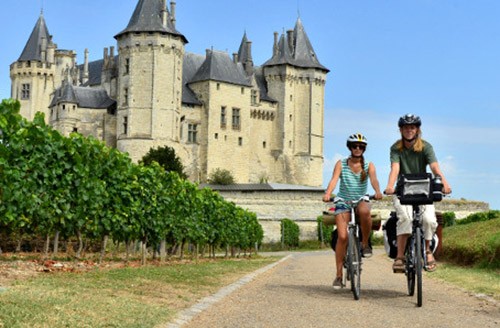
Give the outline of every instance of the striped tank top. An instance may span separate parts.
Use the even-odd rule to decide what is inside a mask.
[[[361,197],[367,193],[368,177],[361,183],[361,172],[355,173],[351,170],[347,163],[348,159],[341,159],[342,168],[340,178],[339,192],[338,192],[337,196],[345,200],[357,200]],[[365,172],[368,174],[368,169],[369,163],[365,162],[364,167]]]

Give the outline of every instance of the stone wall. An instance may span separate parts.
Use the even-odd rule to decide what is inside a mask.
[[[280,224],[281,219],[286,218],[293,220],[300,226],[300,240],[317,240],[317,226],[316,219],[328,208],[328,204],[322,202],[323,189],[311,189],[305,190],[236,190],[218,190],[225,200],[230,201],[241,207],[256,213],[260,223],[264,230],[264,243],[273,243],[280,242],[281,235]],[[489,210],[489,205],[483,202],[447,199],[435,204],[436,211],[445,212],[454,211],[458,220],[470,214]],[[372,216],[378,219],[384,220],[388,218],[390,213],[393,209],[392,202],[390,197],[386,197],[382,201],[372,201]]]

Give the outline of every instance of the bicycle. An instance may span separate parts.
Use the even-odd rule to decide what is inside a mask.
[[[407,278],[407,287],[409,296],[413,296],[415,291],[415,284],[417,287],[417,306],[421,307],[423,303],[423,289],[422,272],[423,268],[427,266],[427,261],[425,241],[422,224],[422,209],[420,205],[425,205],[432,204],[436,201],[441,201],[443,196],[442,190],[443,186],[439,176],[432,178],[432,174],[426,173],[424,174],[410,174],[402,175],[399,180],[396,189],[396,194],[402,205],[411,205],[413,213],[412,220],[412,232],[407,241],[405,252],[405,274]]]
[[[359,300],[360,294],[360,280],[362,261],[361,249],[360,228],[356,220],[356,216],[355,211],[358,205],[362,201],[370,202],[369,200],[374,199],[375,195],[363,195],[360,199],[353,201],[346,201],[338,197],[331,199],[334,203],[342,202],[348,205],[351,209],[350,221],[349,221],[347,226],[348,232],[348,243],[346,253],[344,258],[343,273],[343,286],[349,280],[351,284],[351,290],[355,300]]]

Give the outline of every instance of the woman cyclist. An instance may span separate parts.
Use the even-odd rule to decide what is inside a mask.
[[[367,193],[367,183],[369,178],[372,186],[375,191],[375,199],[380,199],[383,197],[381,193],[375,167],[373,163],[365,161],[364,155],[367,145],[367,139],[360,132],[349,136],[347,140],[347,146],[351,153],[349,157],[338,161],[335,165],[332,176],[322,200],[328,202],[340,178],[339,193],[336,195],[346,201],[357,200]],[[335,249],[336,257],[336,277],[333,283],[333,288],[338,289],[343,288],[342,277],[343,260],[346,252],[347,244],[347,225],[350,218],[350,208],[346,203],[338,202],[336,205],[334,215],[338,233],[338,238]],[[359,202],[356,212],[360,219],[360,223],[362,234],[362,255],[365,257],[371,257],[372,251],[368,242],[371,230],[371,216],[369,203],[365,202]]]
[[[428,164],[433,174],[441,176],[443,187],[443,192],[447,194],[451,193],[451,189],[441,170],[436,158],[432,145],[421,138],[422,134],[420,117],[412,114],[406,114],[399,119],[398,124],[402,138],[394,143],[390,149],[391,170],[389,176],[388,183],[384,193],[389,194],[394,194],[394,185],[401,174],[420,173],[425,173]],[[398,219],[397,226],[397,256],[393,264],[393,270],[395,273],[404,272],[405,267],[404,260],[404,254],[406,242],[412,230],[412,205],[401,205],[398,198],[394,195],[393,199],[394,205]],[[422,205],[422,220],[426,247],[427,263],[426,271],[434,271],[436,268],[436,263],[430,248],[430,243],[437,227],[434,205]]]

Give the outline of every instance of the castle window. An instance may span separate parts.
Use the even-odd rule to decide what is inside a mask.
[[[129,89],[128,88],[124,88],[124,94],[123,105],[127,106],[128,104]]]
[[[264,141],[263,144],[263,148],[266,148],[266,141]]]
[[[214,135],[214,139],[218,139],[218,133],[215,133]]]
[[[226,126],[226,108],[227,107],[223,106],[221,108],[221,113],[220,120],[221,128],[225,128]]]
[[[238,145],[241,146],[243,145],[243,139],[244,138],[240,137],[238,139]]]
[[[74,127],[73,130],[74,133],[77,133],[78,132],[78,128]]]
[[[65,105],[63,103],[62,108],[64,111],[65,109]]]
[[[244,87],[241,87],[241,94],[244,94],[244,90],[245,91]]]
[[[290,97],[290,101],[293,101],[293,95],[290,95],[289,99]]]
[[[128,118],[129,117],[125,116],[123,118],[123,134],[127,134],[128,126]]]
[[[22,100],[26,100],[30,99],[30,84],[22,84],[21,97]]]
[[[290,114],[289,116],[289,120],[292,121],[292,115]]]
[[[233,108],[232,111],[232,128],[238,130],[239,130],[241,126],[240,125],[240,109],[238,108]]]
[[[216,85],[216,89],[219,90],[220,90],[220,83],[217,83]]]
[[[258,99],[257,90],[251,90],[251,104],[253,105],[257,105],[258,103]]]
[[[196,143],[197,141],[197,125],[195,124],[188,124],[188,142],[192,143]]]
[[[127,75],[125,74],[129,74],[130,68],[130,60],[129,58],[125,58],[125,70],[124,74]]]

